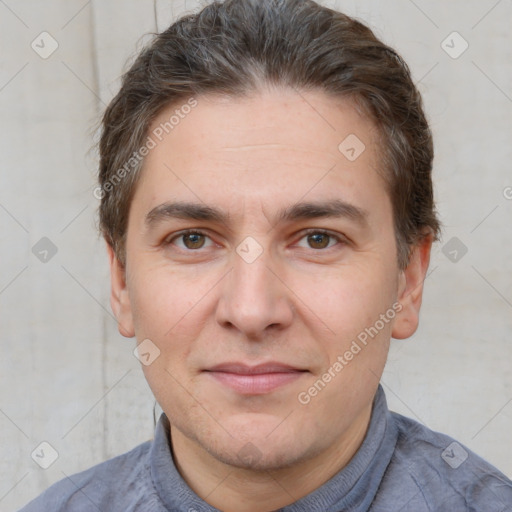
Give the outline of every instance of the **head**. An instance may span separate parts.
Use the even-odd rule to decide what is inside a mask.
[[[122,334],[145,344],[151,363],[143,366],[146,378],[176,432],[218,460],[240,467],[278,468],[314,457],[366,422],[392,337],[407,338],[416,330],[430,248],[440,229],[434,210],[431,176],[433,154],[432,139],[420,97],[404,61],[360,22],[307,0],[227,0],[180,19],[151,42],[124,76],[121,89],[105,111],[100,148],[100,224],[109,249],[112,277],[112,306]],[[247,369],[267,372],[259,378],[241,376]],[[239,456],[248,445],[258,452],[256,458]]]

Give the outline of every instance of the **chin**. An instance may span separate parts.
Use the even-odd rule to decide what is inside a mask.
[[[310,458],[313,454],[303,453],[303,447],[298,443],[292,443],[292,447],[281,444],[277,445],[273,443],[268,443],[264,446],[255,444],[249,441],[245,444],[237,451],[232,450],[233,446],[228,446],[223,449],[219,447],[215,450],[209,450],[211,455],[220,461],[233,467],[240,469],[259,472],[275,471],[294,466],[304,460]],[[301,453],[296,452],[300,449]]]
[[[198,443],[219,461],[237,468],[254,471],[270,471],[282,469],[296,464],[315,456],[322,448],[314,447],[311,430],[302,428],[294,422],[294,424],[285,425],[282,418],[271,415],[243,414],[223,421],[222,424],[232,437],[224,432],[220,439],[214,439],[209,436],[203,439],[195,438]]]

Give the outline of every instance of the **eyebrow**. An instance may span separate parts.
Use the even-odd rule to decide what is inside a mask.
[[[276,218],[278,223],[319,218],[347,218],[363,226],[368,225],[368,211],[339,199],[314,202],[303,202],[292,205],[278,212]],[[155,207],[146,215],[145,222],[148,228],[168,219],[200,220],[228,224],[230,215],[215,207],[193,202],[167,202]]]

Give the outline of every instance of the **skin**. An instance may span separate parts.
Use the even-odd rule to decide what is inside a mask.
[[[298,93],[290,89],[266,89],[245,99],[210,96],[198,97],[198,105],[147,155],[131,206],[126,241],[126,267],[122,266],[109,247],[112,282],[111,304],[123,335],[153,342],[161,354],[143,371],[154,394],[170,421],[173,453],[178,470],[191,488],[209,504],[226,511],[248,512],[277,509],[291,503],[318,488],[348,463],[363,441],[370,419],[372,403],[385,363],[391,337],[408,338],[416,329],[432,240],[428,235],[413,250],[408,268],[399,270],[391,204],[379,171],[379,149],[373,124],[359,114],[348,100],[333,99],[321,92]],[[228,361],[240,361],[253,365],[275,360],[303,370],[294,380],[265,394],[242,394],[224,385],[204,369]],[[353,340],[398,301],[402,310],[307,404],[300,403],[297,396],[311,387],[350,346]],[[279,221],[276,213],[299,202],[322,202],[339,199],[365,212],[364,222],[344,216]],[[159,217],[148,225],[146,215],[160,205],[175,201],[189,201],[218,208],[230,216],[225,222]],[[349,161],[337,147],[350,134],[355,134],[367,147],[355,161]],[[235,249],[250,235],[264,251],[250,264]],[[176,108],[173,104],[155,120],[152,129],[169,118]],[[183,229],[200,229],[206,236],[178,236]],[[304,233],[306,229],[330,231],[333,237]]]

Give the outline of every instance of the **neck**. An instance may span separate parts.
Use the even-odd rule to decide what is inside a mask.
[[[215,458],[195,441],[188,438],[171,425],[171,439],[175,464],[179,472],[191,489],[207,503],[225,512],[258,512],[275,510],[295,502],[320,487],[347,465],[363,442],[370,420],[371,404],[361,414],[330,448],[313,457],[288,467],[257,471],[239,468],[222,462]]]

